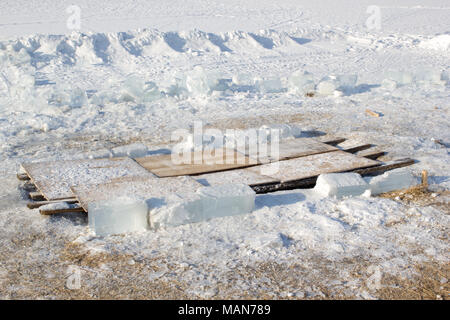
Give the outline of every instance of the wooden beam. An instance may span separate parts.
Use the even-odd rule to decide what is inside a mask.
[[[85,212],[83,208],[81,207],[75,207],[73,208],[55,209],[50,210],[46,210],[40,209],[40,214],[43,215],[49,215],[65,213],[70,213]]]
[[[34,191],[29,193],[30,198],[35,201],[41,201],[45,200],[45,199],[41,192],[37,191]]]
[[[30,180],[30,177],[25,173],[17,173],[17,176],[18,180],[22,181],[26,181]]]
[[[349,147],[342,149],[343,151],[351,153],[357,153],[357,152],[369,149],[375,145],[369,144],[361,144],[363,145],[358,145],[350,147]]]
[[[78,202],[79,201],[75,198],[71,198],[62,200],[44,201],[40,201],[30,202],[26,205],[29,209],[33,209],[38,208],[44,205],[55,203],[59,203],[64,202],[71,204],[74,204]]]

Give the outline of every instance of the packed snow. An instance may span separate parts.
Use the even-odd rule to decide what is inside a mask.
[[[10,0],[0,2],[0,154],[1,166],[0,217],[0,298],[34,297],[55,298],[85,292],[90,298],[107,297],[117,286],[108,286],[110,281],[121,281],[122,287],[148,288],[155,283],[162,288],[159,297],[180,285],[187,296],[204,298],[263,297],[317,298],[339,294],[354,298],[378,298],[383,287],[393,291],[396,286],[369,280],[376,275],[409,280],[418,274],[414,266],[449,264],[448,239],[450,114],[449,1],[431,0],[424,4],[417,0],[311,1],[302,0],[262,1],[144,1]],[[22,162],[104,158],[166,154],[172,149],[171,133],[180,128],[192,131],[195,121],[202,121],[204,127],[224,129],[280,128],[284,139],[327,133],[361,143],[372,143],[388,153],[382,160],[410,157],[418,161],[407,169],[372,178],[326,179],[326,195],[337,194],[329,197],[313,190],[294,190],[258,195],[239,189],[205,189],[209,197],[225,197],[230,210],[218,210],[213,202],[206,203],[199,192],[181,194],[154,200],[150,224],[160,224],[158,229],[114,235],[91,230],[85,214],[65,214],[48,217],[26,208],[27,194],[15,177]],[[417,183],[422,170],[428,170],[431,193],[426,204],[374,196],[382,191],[401,188]],[[82,291],[64,289],[67,266],[74,264],[83,269]],[[81,10],[81,30],[68,29],[66,8],[78,4]],[[127,267],[107,259],[95,266],[89,259],[104,254],[125,258]],[[368,6],[379,6],[381,17],[379,28],[370,24]],[[142,208],[133,208],[140,222],[121,231],[131,231],[144,224]],[[77,254],[89,258],[69,260],[66,254],[75,245]],[[219,188],[223,181],[218,175],[207,188]],[[135,297],[136,290],[115,295],[124,298]],[[366,108],[384,116],[371,118]],[[280,267],[263,273],[267,265]],[[172,213],[186,217],[177,222]],[[205,216],[193,216],[188,212],[202,212]],[[358,191],[344,189],[358,184]],[[362,190],[365,183],[372,196]],[[442,268],[440,277],[449,278]],[[195,136],[188,146],[195,147]],[[124,218],[119,209],[117,219]],[[236,175],[232,183],[240,183]]]

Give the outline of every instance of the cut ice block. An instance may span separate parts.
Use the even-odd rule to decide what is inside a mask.
[[[244,73],[240,73],[232,76],[232,83],[239,86],[253,86],[254,84],[254,77],[253,77],[249,74]]]
[[[324,80],[326,81],[321,81],[317,86],[317,93],[324,96],[333,95],[335,90],[336,90],[336,86],[334,82],[330,80]]]
[[[394,81],[398,84],[401,85],[405,85],[409,84],[413,82],[413,77],[411,73],[398,71],[391,71],[387,72],[386,78]]]
[[[203,206],[202,199],[198,194],[191,192],[187,193],[179,194],[172,194],[162,198],[153,198],[148,200],[147,202],[150,208],[149,219],[150,225],[153,229],[157,229],[161,227],[173,227],[185,224],[199,222],[204,220],[203,213]]]
[[[415,78],[416,81],[421,82],[426,82],[434,84],[445,84],[445,82],[441,80],[442,74],[443,73],[439,70],[433,69],[421,69],[417,71]]]
[[[194,96],[196,96],[207,95],[210,90],[207,77],[202,67],[198,66],[187,75],[186,80],[186,87],[189,92]]]
[[[323,196],[334,196],[338,197],[351,196],[357,196],[363,194],[369,187],[365,180],[357,173],[331,173],[327,174],[322,174],[318,177],[314,191],[315,191]]]
[[[345,75],[339,75],[337,78],[338,85],[338,89],[345,92],[351,92],[355,88],[357,81],[358,78],[356,74],[347,74]]]
[[[249,213],[254,209],[254,206],[256,194],[247,184],[224,184],[211,187],[205,187],[201,188],[196,192],[202,197],[203,207],[203,215],[205,219]]]
[[[253,210],[256,194],[250,187],[244,184],[225,184],[212,187],[203,187],[199,189],[194,193],[173,194],[161,199],[150,199],[148,202],[151,209],[149,219],[152,228],[167,227],[172,227],[185,224],[203,221],[213,218],[249,213]]]
[[[288,80],[288,88],[289,92],[296,94],[305,94],[309,92],[313,92],[315,88],[314,80],[313,75],[307,72],[297,71],[293,73],[292,74]]]
[[[94,230],[97,236],[104,236],[129,232],[140,231],[145,231],[148,226],[148,209],[146,203],[141,201],[137,201],[132,199],[116,199],[108,201],[90,203],[88,207],[88,218],[90,228]]]
[[[81,107],[87,104],[88,100],[86,93],[84,90],[77,88],[73,90],[70,95],[70,99],[69,106],[75,108]]]
[[[384,79],[381,84],[382,87],[390,91],[392,91],[396,89],[397,88],[397,84],[394,80],[388,79]]]
[[[150,81],[144,84],[142,96],[137,99],[143,102],[151,102],[157,100],[161,98],[161,93],[158,87],[154,82]]]
[[[114,148],[111,150],[115,158],[116,157],[125,157],[127,156],[133,158],[143,157],[146,156],[148,152],[148,148],[144,145],[140,143],[135,143],[133,144],[121,146]]]
[[[403,170],[399,171],[394,170],[386,172],[382,175],[368,178],[366,180],[369,184],[371,191],[372,195],[376,195],[387,192],[404,189],[408,188],[417,184],[418,182],[416,178],[408,171]]]
[[[278,78],[272,78],[268,79],[264,79],[258,80],[256,84],[258,89],[261,93],[278,93],[283,91],[284,89],[283,85],[280,79]]]

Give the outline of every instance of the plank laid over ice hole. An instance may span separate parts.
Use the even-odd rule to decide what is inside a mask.
[[[282,182],[286,182],[314,177],[324,173],[342,172],[362,168],[380,165],[381,162],[361,157],[342,151],[336,151],[334,152],[330,152],[306,156],[304,157],[281,161],[276,163],[266,164],[257,167],[253,167],[246,169],[251,171],[264,174]]]
[[[156,177],[130,158],[113,158],[109,159],[92,159],[59,161],[52,161],[33,163],[26,163],[22,165],[30,177],[32,181],[47,200],[55,200],[73,197],[73,193],[70,189],[71,186],[82,185],[96,184],[109,182],[116,178],[127,177]]]
[[[316,140],[312,138],[298,138],[294,139],[287,139],[280,141],[277,149],[273,150],[270,142],[266,145],[262,144],[258,145],[258,151],[256,145],[248,147],[246,149],[243,153],[253,159],[257,160],[261,163],[266,163],[275,161],[301,157],[309,155],[335,151],[339,150],[338,148]],[[278,151],[278,154],[274,153]]]
[[[194,152],[190,152],[186,154],[186,158],[182,160],[182,154],[176,156],[176,160],[174,161],[173,155],[160,155],[138,158],[135,160],[143,167],[160,177],[171,177],[175,176],[199,174],[241,168],[256,165],[256,161],[249,158],[242,154],[230,149],[216,149],[212,150],[206,150],[203,152],[198,151]]]
[[[88,203],[123,198],[131,198],[144,201],[153,198],[161,198],[173,193],[186,192],[194,192],[199,188],[203,186],[191,177],[185,176],[180,177],[152,178],[117,179],[113,182],[91,185],[85,185],[75,186],[71,188],[83,208],[88,211]]]

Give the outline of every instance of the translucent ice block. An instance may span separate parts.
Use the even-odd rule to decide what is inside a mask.
[[[148,209],[145,202],[128,199],[117,199],[108,201],[90,203],[88,207],[88,218],[90,228],[94,230],[97,236],[103,236],[138,231],[145,231],[148,226]]]
[[[333,95],[335,90],[336,90],[336,85],[333,81],[329,80],[322,80],[317,86],[317,93],[324,96]]]
[[[199,189],[194,193],[173,194],[159,199],[150,199],[148,202],[151,209],[150,214],[150,223],[152,228],[167,227],[172,227],[185,224],[199,222],[214,218],[248,213],[253,211],[256,194],[250,187],[244,184],[225,184],[212,187],[203,187]]]
[[[136,158],[145,156],[147,154],[148,150],[147,146],[144,145],[140,143],[135,143],[133,144],[121,146],[114,148],[111,150],[115,158],[116,157],[125,157],[127,156],[132,158]]]
[[[418,182],[416,178],[408,171],[395,171],[397,170],[385,172],[383,175],[367,178],[366,180],[369,184],[371,191],[372,195],[376,195],[387,192],[404,189],[408,188],[417,184]]]
[[[278,78],[272,78],[268,79],[262,79],[258,80],[256,84],[259,91],[263,93],[276,93],[283,92],[284,90],[283,85],[280,79]]]
[[[197,66],[190,72],[188,74],[186,78],[186,87],[190,94],[194,96],[203,96],[208,94],[210,90],[206,73],[205,72],[202,67],[198,66]]]
[[[203,207],[203,215],[205,219],[249,213],[254,209],[254,206],[256,194],[247,184],[224,184],[211,187],[205,187],[201,188],[196,192],[202,197]]]
[[[318,178],[314,190],[323,196],[334,196],[338,197],[353,196],[357,196],[363,194],[369,187],[365,180],[357,173],[330,173],[328,174],[321,174]]]
[[[295,71],[297,72],[292,73],[290,77],[288,79],[288,88],[289,92],[296,94],[305,94],[309,92],[313,92],[315,88],[314,80],[313,75],[307,72],[299,71]]]

